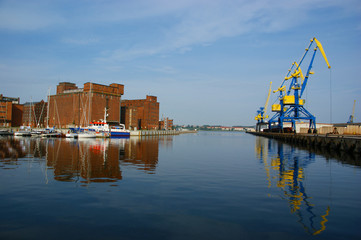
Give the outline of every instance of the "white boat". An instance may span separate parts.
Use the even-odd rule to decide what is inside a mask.
[[[107,117],[106,110],[105,111],[104,120],[102,120],[95,122],[90,122],[89,126],[84,129],[90,131],[88,132],[93,132],[99,137],[130,137],[130,131],[126,129],[124,124],[118,124],[114,125],[110,124],[106,121],[106,115]]]
[[[57,132],[53,132],[51,133],[45,133],[41,134],[41,137],[44,138],[58,138],[62,137],[62,134]]]
[[[62,137],[62,135],[59,131],[58,133],[54,128],[49,129],[51,128],[47,128],[41,135],[42,138],[53,138]]]
[[[80,132],[82,133],[78,133],[78,139],[81,138],[96,138],[96,137],[95,133],[87,132]]]
[[[23,137],[27,136],[31,136],[31,128],[28,126],[20,126],[20,127],[19,131],[15,132],[14,135],[15,136],[21,136]]]
[[[130,137],[130,131],[126,129],[125,130],[125,126],[124,124],[120,124],[116,126],[111,126],[110,129],[110,137]]]
[[[109,132],[105,132],[104,131],[100,132],[96,132],[95,134],[97,138],[109,138],[110,136]]]
[[[66,136],[65,134],[66,138],[78,138],[78,134],[73,132],[69,132],[71,133],[67,133]]]
[[[32,129],[31,132],[31,136],[34,137],[41,137],[42,134],[46,132],[45,129]]]
[[[29,131],[17,131],[19,132],[15,132],[14,135],[15,136],[20,136],[24,137],[27,136],[31,136],[31,132]]]

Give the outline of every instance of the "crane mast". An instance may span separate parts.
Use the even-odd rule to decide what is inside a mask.
[[[266,114],[268,106],[270,95],[272,90],[271,86],[272,88],[272,82],[270,82],[270,85],[267,98],[264,108],[264,112],[265,118],[269,118],[268,117]]]

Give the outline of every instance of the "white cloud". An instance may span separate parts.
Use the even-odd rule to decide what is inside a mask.
[[[275,32],[284,31],[291,28],[296,28],[301,24],[312,24],[312,20],[317,19],[314,15],[316,10],[330,7],[343,6],[339,3],[325,0],[293,2],[285,1],[268,1],[264,0],[246,1],[187,1],[183,4],[175,4],[167,3],[175,1],[165,1],[163,5],[159,3],[164,1],[158,1],[147,10],[145,10],[147,5],[142,1],[140,8],[139,15],[134,15],[145,19],[156,16],[171,15],[171,21],[163,26],[163,31],[156,32],[159,41],[155,41],[144,39],[134,39],[134,44],[130,47],[120,47],[99,59],[103,61],[123,61],[140,57],[166,53],[176,51],[181,53],[191,50],[194,46],[211,44],[219,39],[236,36],[251,32]],[[128,15],[121,11],[120,15],[124,18]],[[354,4],[353,0],[349,1]]]

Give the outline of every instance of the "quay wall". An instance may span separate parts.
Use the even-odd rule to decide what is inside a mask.
[[[261,136],[278,140],[288,143],[298,144],[299,145],[326,149],[326,150],[347,152],[354,154],[361,154],[361,135],[350,136],[352,135],[320,134],[305,134],[283,133],[275,133],[253,132],[246,132],[257,136]]]
[[[325,126],[324,126],[317,128],[318,134],[327,134],[336,132],[337,134],[348,135],[361,135],[361,126],[359,125],[348,125],[344,127]],[[308,128],[300,128],[299,134],[300,133],[305,134],[308,132]]]
[[[133,136],[151,136],[168,135],[177,135],[181,132],[174,130],[138,130],[136,131],[130,131],[130,135]]]

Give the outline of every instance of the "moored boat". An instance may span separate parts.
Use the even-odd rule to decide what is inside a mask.
[[[89,132],[81,132],[77,134],[77,137],[80,138],[96,138],[96,137],[95,133]]]
[[[42,138],[57,138],[65,136],[62,133],[58,132],[54,129],[46,129],[41,135]]]
[[[69,132],[71,133],[66,133],[65,137],[66,135],[66,138],[78,138],[78,134],[73,132]]]
[[[18,136],[25,137],[31,136],[31,132],[29,131],[17,131],[19,132],[15,132],[14,135],[14,136]]]
[[[130,131],[126,129],[125,130],[125,126],[124,124],[120,124],[116,126],[111,126],[110,129],[110,137],[119,137],[117,138],[126,137],[130,137]]]
[[[42,134],[46,132],[44,129],[33,129],[31,132],[31,137],[41,137]]]
[[[93,122],[90,122],[89,126],[85,128],[83,128],[83,131],[93,132],[97,137],[125,137],[130,137],[130,131],[126,129],[124,124],[120,124],[116,122],[109,122],[109,124],[106,120],[107,114],[107,112],[105,108],[104,120],[97,121]]]
[[[0,130],[0,136],[10,136],[15,134],[11,131],[7,130]]]
[[[14,133],[14,136],[18,136],[25,137],[31,136],[31,128],[28,126],[20,126],[20,129]]]

